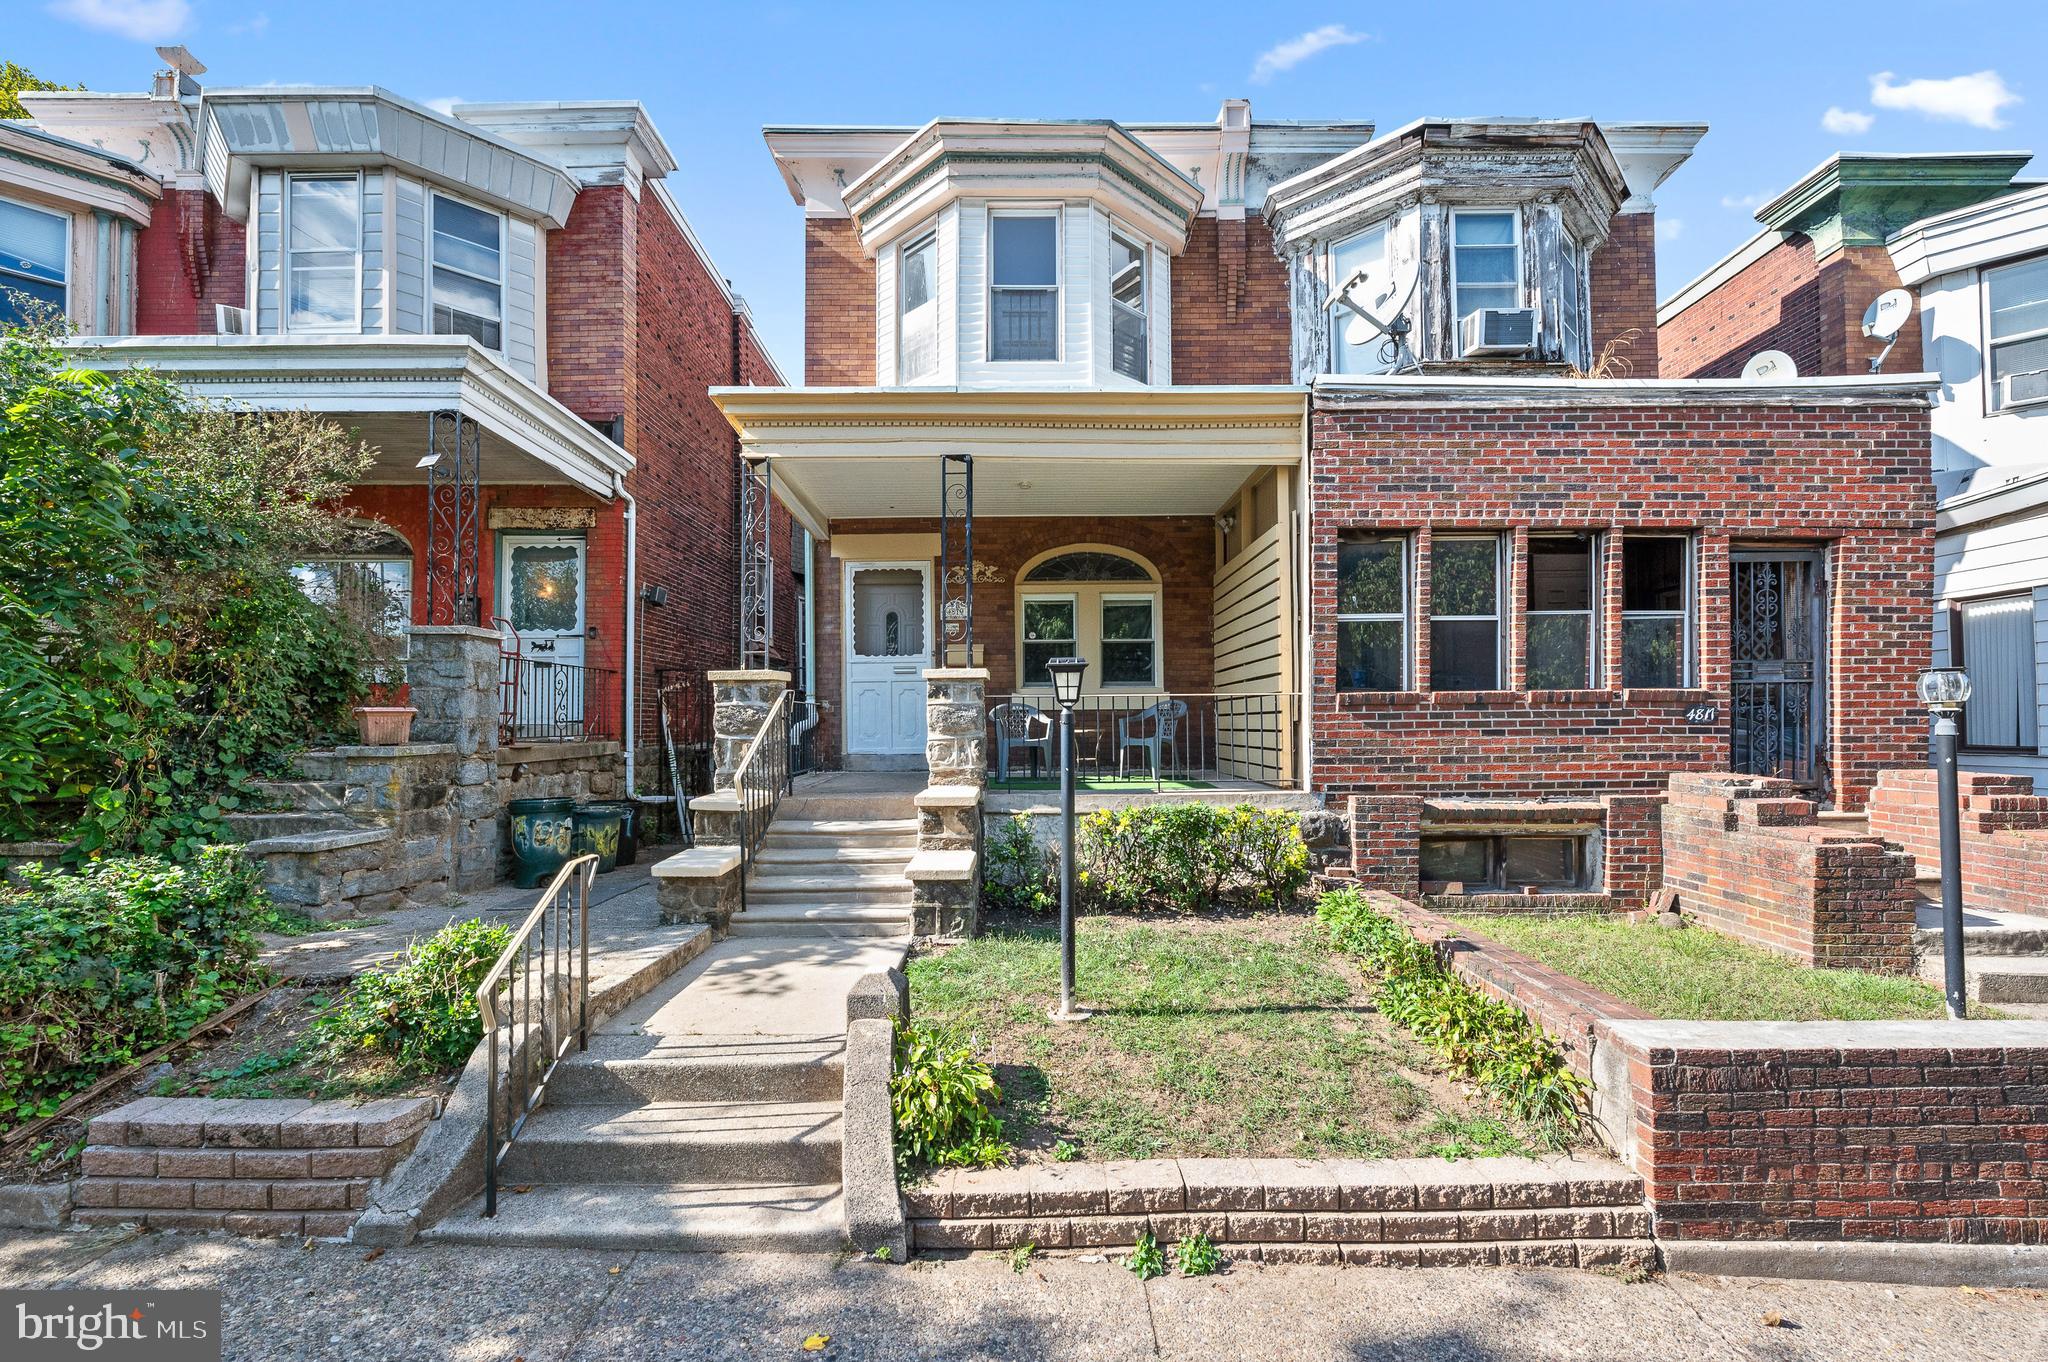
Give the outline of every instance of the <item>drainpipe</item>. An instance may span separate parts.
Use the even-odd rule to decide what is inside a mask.
[[[637,635],[638,611],[637,560],[637,502],[626,488],[622,474],[614,473],[614,494],[624,502],[626,534],[625,552],[626,564],[625,594],[626,598],[625,633],[624,717],[622,728],[625,795],[628,802],[637,801],[636,763]]]

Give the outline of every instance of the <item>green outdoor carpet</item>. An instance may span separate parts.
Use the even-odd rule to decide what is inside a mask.
[[[1156,781],[1149,778],[1131,777],[1127,778],[1081,778],[1076,781],[1076,791],[1101,793],[1202,790],[1215,788],[1210,782],[1169,778]],[[1060,782],[1055,778],[1015,778],[1008,782],[991,781],[989,788],[996,791],[1058,791]]]

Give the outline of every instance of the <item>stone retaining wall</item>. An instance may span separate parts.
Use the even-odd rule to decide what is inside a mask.
[[[152,1098],[130,1103],[91,1120],[72,1215],[79,1223],[136,1223],[152,1229],[215,1230],[258,1236],[344,1237],[367,1204],[373,1182],[394,1170],[437,1111],[434,1098],[385,1099],[362,1104],[254,1099]]]
[[[505,810],[509,800],[528,798],[568,798],[581,802],[592,800],[620,800],[625,793],[623,745],[609,741],[528,744],[502,747],[496,751],[495,827],[496,875],[509,878],[515,866],[511,850],[510,815]]]

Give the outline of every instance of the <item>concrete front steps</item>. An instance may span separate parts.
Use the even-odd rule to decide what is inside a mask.
[[[784,799],[765,835],[746,884],[744,909],[733,917],[729,928],[734,937],[783,937],[892,938],[910,935],[913,922],[913,885],[905,873],[917,851],[918,823],[912,796],[874,795],[858,797],[813,796]]]
[[[1989,1005],[2048,1009],[2048,918],[1966,906],[1963,937],[1968,998]],[[1923,897],[1931,890],[1936,902],[1923,902],[1918,911],[1915,942],[1920,978],[1939,987],[1944,982],[1944,948],[1936,879],[1923,885]]]

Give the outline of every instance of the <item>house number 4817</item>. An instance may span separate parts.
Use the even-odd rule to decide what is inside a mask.
[[[1708,725],[1718,722],[1718,705],[1702,704],[1689,707],[1684,714],[1685,721],[1693,725]]]

